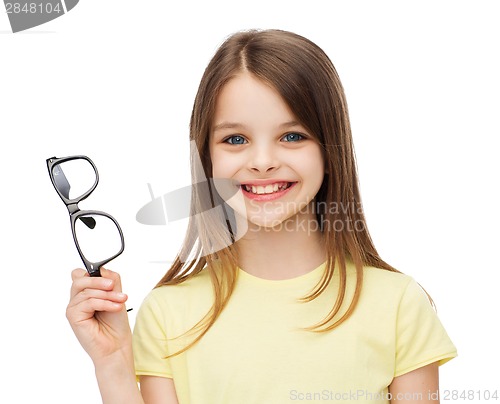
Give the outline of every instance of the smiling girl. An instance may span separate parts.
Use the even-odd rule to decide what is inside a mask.
[[[199,183],[199,176],[224,180],[235,197],[227,198],[215,180],[207,183],[207,195],[201,195],[204,187],[193,187],[192,213],[184,246],[169,271],[146,298],[137,316],[133,339],[128,325],[119,275],[104,269],[101,278],[89,278],[82,269],[73,271],[72,297],[68,309],[68,318],[81,343],[93,360],[104,403],[193,404],[286,403],[298,400],[328,400],[378,403],[397,402],[437,402],[438,366],[456,356],[456,350],[435,313],[427,295],[412,278],[396,270],[379,257],[368,232],[361,203],[346,101],[338,75],[327,55],[311,41],[290,32],[269,30],[237,33],[227,39],[217,51],[203,75],[193,108],[190,136],[200,160],[193,159],[193,183]],[[216,200],[223,200],[224,211],[216,218],[203,216],[207,198],[216,207]]]

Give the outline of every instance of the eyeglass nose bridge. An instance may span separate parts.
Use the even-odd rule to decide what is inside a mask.
[[[76,203],[71,203],[67,205],[67,208],[70,214],[73,214],[79,211],[80,210],[78,206],[78,202],[74,202]]]
[[[86,217],[79,214],[78,219],[82,221],[88,228],[92,229],[94,228],[96,224],[95,220],[91,217]],[[66,205],[71,218],[79,213],[82,212],[79,208],[78,206],[78,202],[76,202],[68,205]]]

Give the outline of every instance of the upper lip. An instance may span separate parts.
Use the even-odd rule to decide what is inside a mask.
[[[255,179],[257,180],[245,181],[240,182],[240,185],[264,186],[272,184],[281,183],[289,183],[294,182],[296,181],[292,181],[280,179]]]

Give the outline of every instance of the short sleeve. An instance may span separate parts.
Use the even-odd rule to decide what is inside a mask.
[[[411,279],[401,299],[398,311],[396,330],[396,357],[395,376],[399,376],[429,364],[437,362],[441,365],[457,356],[457,351],[432,306],[427,295],[417,282]]]
[[[163,321],[160,307],[152,291],[146,298],[142,304],[136,318],[133,335],[133,349],[136,375],[158,376],[172,378],[172,372],[169,360],[165,358],[168,354],[167,338]]]

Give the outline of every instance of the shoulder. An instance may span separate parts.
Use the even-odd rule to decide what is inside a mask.
[[[149,292],[145,298],[142,305],[143,306],[157,312],[163,312],[167,311],[171,313],[176,313],[183,312],[188,308],[195,306],[204,306],[212,302],[213,296],[211,280],[207,270],[203,269],[200,273],[192,276],[179,284],[159,286]]]
[[[384,269],[369,266],[365,266],[363,269],[363,279],[365,283],[375,286],[383,290],[389,290],[402,289],[406,288],[409,284],[416,281],[412,277],[406,274],[399,272],[395,272]]]
[[[423,288],[413,277],[406,274],[369,266],[363,267],[363,281],[360,299],[369,305],[383,306],[390,307],[394,310],[398,310],[403,302],[407,302],[432,307],[431,301]],[[350,269],[354,272],[354,268]]]
[[[363,287],[377,294],[382,294],[390,292],[394,293],[398,291],[403,292],[411,284],[416,282],[412,277],[401,272],[396,272],[371,266],[363,266]],[[355,273],[354,265],[351,263],[348,270],[351,273]]]
[[[180,294],[189,293],[192,291],[199,291],[202,289],[204,289],[211,284],[210,276],[208,272],[207,268],[203,268],[197,275],[192,275],[185,280],[177,284],[173,284],[160,286],[152,290],[152,294],[159,297],[171,294]]]

